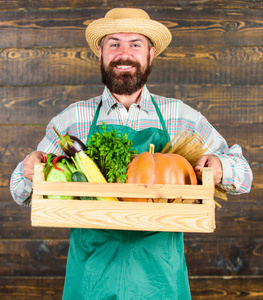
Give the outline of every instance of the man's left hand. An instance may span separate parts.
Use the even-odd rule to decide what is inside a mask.
[[[220,160],[217,156],[213,155],[204,155],[199,158],[194,169],[199,180],[202,180],[202,174],[200,171],[201,168],[205,167],[209,167],[213,169],[213,177],[215,184],[220,183],[222,179],[223,173],[222,165]]]

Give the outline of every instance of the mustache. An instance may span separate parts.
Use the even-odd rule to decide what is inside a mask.
[[[111,67],[115,67],[120,65],[129,66],[135,67],[139,68],[141,66],[139,62],[133,61],[128,59],[126,60],[121,59],[117,61],[113,61],[109,63],[110,68]]]

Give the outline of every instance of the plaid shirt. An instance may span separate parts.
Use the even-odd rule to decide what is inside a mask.
[[[36,149],[48,153],[62,154],[58,139],[51,126],[54,125],[62,135],[68,133],[77,137],[86,143],[90,127],[92,124],[95,112],[102,99],[102,104],[97,124],[100,125],[103,121],[109,124],[122,125],[128,126],[138,131],[151,127],[162,129],[158,116],[151,100],[151,95],[145,85],[144,87],[141,96],[137,103],[132,104],[128,110],[114,98],[106,87],[102,95],[88,100],[75,103],[71,105],[51,120],[47,127],[46,134]],[[251,187],[253,175],[248,163],[242,154],[242,151],[239,145],[234,145],[230,148],[222,137],[211,125],[202,114],[193,109],[179,100],[175,99],[152,95],[161,111],[169,134],[172,140],[177,133],[188,131],[200,133],[207,147],[213,140],[212,145],[207,152],[218,156],[223,166],[223,176],[221,185],[229,194],[239,194],[249,192]],[[18,204],[22,204],[30,196],[32,183],[23,176],[23,161],[18,164],[11,177],[10,187],[12,196]]]

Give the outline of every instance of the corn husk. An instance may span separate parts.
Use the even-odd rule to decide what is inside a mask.
[[[203,141],[198,133],[191,134],[187,132],[177,134],[170,142],[169,141],[160,153],[173,153],[178,154],[182,156],[188,160],[192,167],[196,167],[195,166],[199,158],[206,153],[211,144],[206,147]],[[215,197],[223,200],[227,200],[227,195],[226,191],[219,186],[215,184]],[[217,203],[216,201],[217,206],[222,207]]]

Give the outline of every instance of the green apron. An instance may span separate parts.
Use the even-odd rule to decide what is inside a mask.
[[[132,300],[146,299],[153,300],[187,300],[191,299],[186,262],[185,263],[183,234],[170,232],[156,232],[89,229],[73,229],[71,231],[64,289],[63,294],[63,300],[75,299],[80,300]],[[170,139],[161,113],[153,97],[152,100],[164,130],[152,128],[136,131],[127,126],[115,125],[107,125],[107,130],[117,129],[120,134],[128,133],[129,139],[133,141],[134,148],[140,153],[148,150],[151,143],[155,145],[155,151],[159,152]],[[89,133],[89,137],[94,133],[100,131],[100,126],[96,125],[101,105],[101,102],[94,116],[93,123]]]

